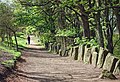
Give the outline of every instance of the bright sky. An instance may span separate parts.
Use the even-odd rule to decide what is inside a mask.
[[[8,2],[9,3],[13,1],[11,0],[0,0],[3,2]]]
[[[0,0],[1,1],[8,4],[12,4],[12,0]]]

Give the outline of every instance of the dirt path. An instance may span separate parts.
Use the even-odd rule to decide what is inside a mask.
[[[86,65],[80,62],[73,60],[68,57],[61,57],[55,54],[50,53],[47,51],[41,48],[39,47],[41,46],[35,46],[38,44],[35,44],[32,40],[32,44],[28,46],[32,49],[27,49],[23,50],[23,55],[22,57],[23,61],[22,61],[17,64],[18,68],[16,71],[17,75],[17,77],[11,80],[8,81],[11,82],[120,82],[119,80],[115,81],[108,80],[104,80],[98,79],[98,77],[100,74],[101,70],[96,68],[94,68],[90,65]]]

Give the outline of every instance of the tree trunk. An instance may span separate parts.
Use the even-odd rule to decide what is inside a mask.
[[[83,33],[84,37],[88,37],[86,38],[90,39],[90,31],[89,26],[88,17],[84,15],[81,16],[81,17],[83,25],[83,29],[84,29]]]
[[[112,40],[113,34],[113,30],[110,24],[109,17],[109,10],[108,7],[105,11],[106,18],[106,22],[107,34],[107,48],[112,54],[113,52],[113,38]],[[106,0],[105,3],[106,7],[108,5],[108,1]]]
[[[115,13],[117,21],[117,26],[119,33],[120,36],[120,16],[119,12],[120,14],[120,9],[118,8],[117,8],[113,11],[115,11]]]
[[[100,17],[100,12],[99,10],[96,16],[95,15],[95,20],[97,25],[95,26],[97,26],[97,30],[98,40],[100,47],[104,47],[104,40],[103,35],[102,28],[100,20],[101,15]],[[101,6],[101,1],[100,0],[96,0],[97,5],[98,7]]]
[[[16,49],[18,52],[18,46],[17,37],[15,31],[14,33],[13,31],[15,40],[16,45]]]
[[[78,4],[81,15],[81,17],[83,25],[83,29],[84,29],[83,33],[84,37],[88,37],[86,38],[90,39],[90,31],[88,18],[89,14],[85,12],[84,6],[80,4]]]

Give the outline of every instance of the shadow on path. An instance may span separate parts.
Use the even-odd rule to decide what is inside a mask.
[[[18,82],[106,82],[106,79],[105,81],[101,81],[98,77],[100,75],[101,71],[100,69],[96,68],[95,68],[91,65],[83,64],[83,62],[76,61],[67,57],[62,57],[58,55],[51,53],[47,50],[44,48],[33,42],[30,46],[29,44],[28,46],[29,47],[22,50],[22,59],[20,63],[18,63],[18,69],[17,69],[14,71],[18,77],[19,77],[20,81],[15,81]],[[111,82],[113,81],[109,81],[107,82]]]
[[[20,76],[30,79],[36,80],[40,82],[69,82],[64,80],[66,80],[66,78],[61,78],[53,76],[49,76],[49,73],[45,73],[33,72],[25,72],[20,70],[16,70],[18,76]],[[54,74],[54,73],[53,72],[53,74]],[[60,74],[60,73],[59,72],[59,74]],[[69,75],[69,74],[68,73],[68,75]]]
[[[55,54],[53,55],[49,55],[52,53],[50,52],[44,48],[28,48],[30,47],[26,48],[23,50],[22,51],[23,56],[22,54],[22,56],[26,57],[30,57],[43,58],[61,58],[61,56]],[[40,55],[40,54],[44,54],[45,55]]]

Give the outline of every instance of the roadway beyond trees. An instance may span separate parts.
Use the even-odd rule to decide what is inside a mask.
[[[117,80],[101,79],[98,78],[101,72],[101,70],[97,68],[95,68],[91,65],[84,64],[81,62],[73,60],[68,57],[61,57],[58,55],[50,53],[46,50],[37,45],[38,44],[32,41],[31,40],[31,45],[28,45],[29,49],[25,49],[22,51],[22,55],[23,54],[21,58],[22,58],[17,64],[17,68],[14,75],[11,75],[8,79],[7,77],[8,82],[120,82],[120,79]]]

